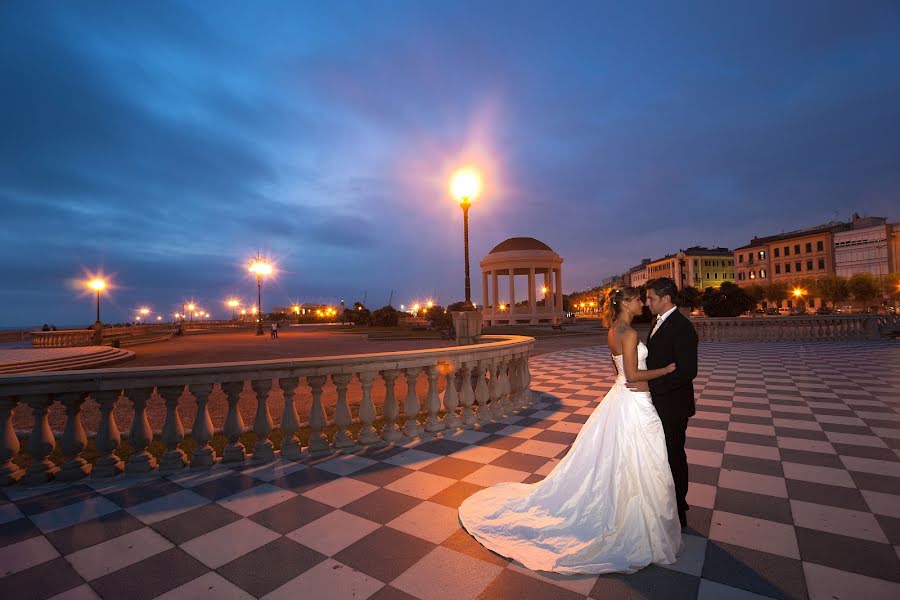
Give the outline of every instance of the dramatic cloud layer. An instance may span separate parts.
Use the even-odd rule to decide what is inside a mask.
[[[565,291],[579,289],[639,262],[692,244],[739,246],[753,237],[864,213],[896,218],[900,183],[900,7],[896,2],[684,3],[506,2],[58,2],[29,0],[0,3],[0,195],[3,325],[90,322],[92,303],[70,287],[84,270],[114,272],[118,288],[105,305],[106,320],[126,320],[142,304],[170,313],[191,297],[223,316],[225,296],[256,297],[244,260],[258,250],[279,260],[279,277],[264,288],[264,307],[299,301],[362,300],[383,306],[394,289],[394,305],[437,294],[442,304],[462,297],[461,214],[446,192],[447,176],[456,166],[473,162],[485,170],[487,188],[470,214],[474,295],[480,299],[479,258],[507,236],[538,236],[564,256]]]

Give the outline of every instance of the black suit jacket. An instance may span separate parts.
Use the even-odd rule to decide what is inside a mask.
[[[676,370],[662,377],[648,381],[653,403],[661,419],[674,418],[686,418],[695,415],[695,405],[693,381],[697,374],[698,337],[691,321],[677,309],[662,323],[654,336],[648,338],[647,345],[649,352],[646,363],[648,369],[662,368],[671,363],[676,363]]]

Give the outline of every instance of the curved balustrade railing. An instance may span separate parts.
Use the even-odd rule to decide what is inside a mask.
[[[878,339],[891,330],[900,326],[900,315],[889,315],[858,314],[854,315],[735,318],[699,318],[692,320],[701,341],[760,341],[764,342],[787,341],[829,341],[853,339]]]
[[[88,346],[93,344],[93,331],[85,329],[86,330],[69,330],[47,331],[31,332],[31,338],[32,346],[39,348],[52,348],[73,347]]]
[[[0,376],[0,486],[22,481],[31,484],[53,480],[72,481],[87,477],[112,477],[124,472],[177,471],[188,467],[207,467],[219,460],[228,462],[273,460],[277,453],[269,437],[274,425],[268,406],[269,393],[277,382],[284,395],[280,456],[295,461],[339,451],[351,451],[364,446],[406,441],[427,432],[466,427],[495,420],[530,404],[530,375],[527,362],[535,340],[520,336],[483,336],[481,344],[444,348],[335,357],[130,369],[115,369]],[[210,444],[215,429],[206,405],[215,387],[219,387],[229,403],[223,429],[228,442],[220,459]],[[98,404],[101,417],[94,443],[101,456],[92,466],[81,456],[88,442],[81,420],[81,408],[86,399]],[[13,412],[20,405],[31,410],[35,421],[25,446],[33,461],[25,471],[14,463],[21,447],[12,425]],[[147,400],[155,393],[164,399],[166,414],[160,438],[167,448],[159,461],[147,450],[154,436],[147,415]],[[247,381],[256,396],[256,414],[252,427],[258,439],[250,455],[239,439],[245,428],[237,403]],[[128,438],[133,451],[126,465],[116,454],[122,438],[112,411],[117,402],[130,402],[134,410]],[[65,462],[59,468],[49,458],[57,444],[48,422],[48,409],[57,401],[66,409],[66,426],[59,443]],[[197,413],[190,431],[197,445],[189,457],[180,447],[186,430],[176,408],[183,397],[196,401]],[[359,433],[353,437],[349,430],[353,417],[347,398],[348,385],[354,377],[362,386],[362,398],[358,409]],[[332,417],[336,430],[330,440],[324,431],[328,423],[321,395],[329,379],[338,394]],[[376,413],[371,387],[378,376],[386,385],[381,431],[375,429]],[[311,389],[312,402],[308,415],[299,416],[293,400],[302,385]],[[429,383],[423,399],[418,398],[415,381],[423,371]],[[310,429],[308,445],[302,448],[296,433],[304,420]],[[406,397],[398,401],[394,386],[401,376],[408,383]],[[438,378],[445,378],[446,388],[442,399],[438,393]],[[416,420],[424,412],[424,429]]]

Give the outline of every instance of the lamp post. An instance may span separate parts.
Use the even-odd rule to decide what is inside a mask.
[[[95,278],[87,282],[87,287],[96,292],[96,317],[95,328],[99,329],[102,325],[100,318],[100,293],[105,290],[107,286],[107,284],[105,280],[101,278]]]
[[[463,211],[464,231],[465,289],[465,303],[472,306],[471,293],[469,259],[468,212],[473,200],[478,196],[481,189],[481,182],[480,175],[472,169],[462,169],[455,174],[451,181],[451,193],[457,200]]]
[[[241,303],[236,299],[232,298],[226,301],[226,305],[231,308],[231,314],[232,312],[231,320],[234,321],[235,319],[235,310]]]
[[[197,306],[193,303],[188,303],[187,307],[190,312],[190,321],[192,322],[193,320],[194,312]],[[182,319],[183,321],[183,317],[182,315]]]
[[[268,261],[261,258],[258,253],[256,257],[250,260],[248,270],[256,276],[258,288],[258,301],[257,326],[256,335],[263,335],[262,321],[261,290],[261,283],[263,275],[270,275],[272,272],[272,266]]]

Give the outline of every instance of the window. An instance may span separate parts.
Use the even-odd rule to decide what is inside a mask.
[[[823,251],[824,249],[824,245],[823,241],[819,240],[818,242],[817,240],[817,251]]]
[[[789,246],[785,246],[784,249],[784,255],[785,257],[790,255],[790,248]]]
[[[714,278],[717,279],[719,278],[719,275],[717,271],[715,274],[714,272]],[[753,275],[751,271],[751,280],[753,277]]]
[[[774,257],[776,257],[776,258],[780,256],[780,250],[779,248],[775,248],[774,251]]]
[[[821,271],[821,269],[825,269],[825,260],[823,259],[819,259],[818,262],[818,267]]]
[[[776,264],[775,267],[775,274],[780,274],[781,272],[781,266],[780,264]]]
[[[797,272],[801,272],[802,263],[800,262],[796,262],[795,265],[795,271]]]
[[[813,262],[812,260],[808,260],[807,262],[807,266],[806,267],[807,271],[813,270]]]
[[[706,274],[706,279],[710,279],[710,274],[708,271]]]
[[[785,273],[790,273],[791,271],[791,264],[789,263],[785,263]]]
[[[794,247],[794,254],[800,254],[800,246],[799,244],[795,244]]]
[[[812,251],[812,244],[813,243],[810,242],[806,243],[805,250],[807,253],[811,253]]]
[[[751,280],[755,279],[756,275],[755,276],[755,271],[750,271],[749,276],[749,277]],[[716,279],[718,275],[716,272]]]
[[[740,280],[744,280],[744,274],[743,272],[739,272],[738,275],[738,279]]]
[[[760,272],[760,278],[765,279],[767,276],[766,270],[765,269],[761,269]]]
[[[760,260],[764,260],[766,258],[766,254],[765,251],[759,251],[758,256]]]

